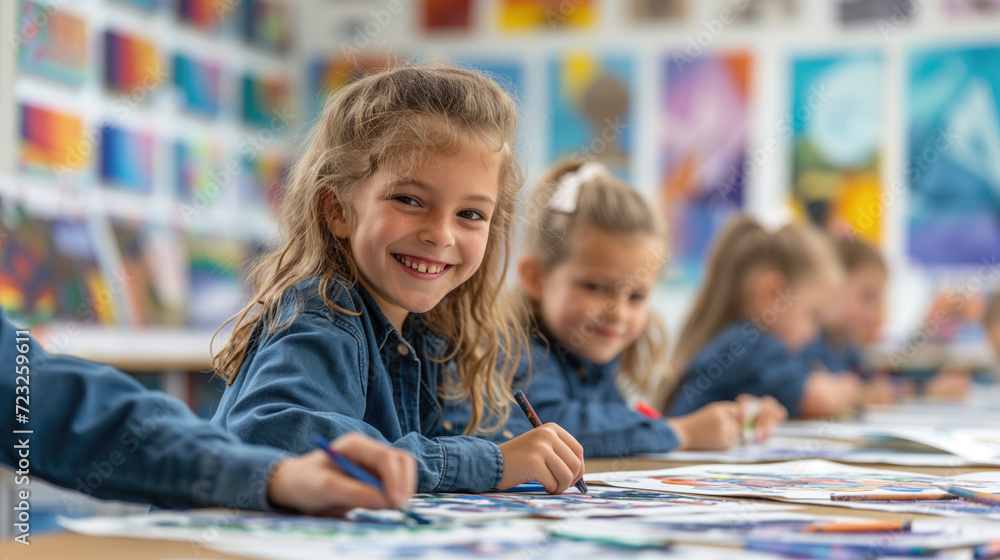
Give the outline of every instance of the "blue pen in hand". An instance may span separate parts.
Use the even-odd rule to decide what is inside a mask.
[[[369,485],[381,492],[385,489],[381,482],[366,470],[338,452],[330,448],[330,441],[317,435],[316,442],[317,446],[323,449],[334,463],[347,475],[359,481]],[[431,524],[431,521],[406,508],[401,508],[402,512],[419,524],[424,525]]]

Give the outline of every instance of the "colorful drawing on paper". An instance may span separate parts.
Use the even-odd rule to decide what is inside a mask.
[[[783,135],[791,135],[793,143],[792,168],[792,189],[794,205],[816,224],[838,235],[856,235],[877,244],[880,240],[883,208],[880,197],[880,172],[883,123],[882,114],[882,81],[884,66],[880,53],[872,52],[817,58],[800,58],[793,62],[791,124],[786,121],[778,128]]]
[[[88,68],[87,53],[87,30],[85,20],[60,10],[29,0],[25,0],[20,4],[21,26],[17,37],[23,41],[17,50],[20,68],[28,72],[71,85],[81,85],[86,77]]]
[[[124,190],[139,192],[149,192],[153,182],[153,150],[154,140],[151,133],[137,132],[123,129],[111,124],[106,124],[101,128],[100,165],[100,176],[102,180],[114,187]]]
[[[631,170],[634,114],[634,60],[626,56],[601,56],[575,51],[552,61],[549,66],[549,94],[550,140],[549,159],[551,163],[570,156],[581,157],[605,164],[617,176],[629,181]]]
[[[56,173],[62,176],[81,172],[89,162],[89,145],[85,143],[83,121],[74,115],[31,105],[20,105],[20,119],[19,134],[20,138],[19,163],[21,170],[46,174]]]
[[[848,466],[821,460],[804,460],[762,465],[707,465],[630,473],[601,473],[585,476],[587,481],[601,481],[616,487],[686,493],[714,496],[747,496],[794,500],[828,500],[831,493],[881,494],[894,492],[917,493],[940,493],[939,484],[950,481],[977,490],[990,492],[1000,488],[1000,474],[984,473],[948,478],[904,472]]]
[[[729,509],[735,503],[709,498],[701,498],[654,491],[593,488],[588,494],[570,493],[551,495],[541,492],[519,493],[455,494],[418,494],[411,503],[412,508],[419,514],[432,519],[438,518],[471,520],[516,517],[546,517],[553,518],[610,517],[704,513]]]
[[[422,30],[428,33],[447,31],[467,31],[471,28],[472,14],[472,0],[424,0],[422,10]]]
[[[910,52],[906,88],[908,146],[904,168],[904,179],[909,185],[909,208],[907,245],[913,259],[926,265],[978,265],[1000,251],[1000,47],[946,50],[918,50]]]
[[[597,8],[595,0],[576,0],[569,2],[562,0],[501,0],[498,4],[497,22],[500,31],[514,33],[534,31],[555,31],[563,29],[580,30],[594,28],[597,18]]]
[[[43,219],[29,215],[22,206],[4,205],[0,217],[0,304],[13,320],[20,323],[35,324],[52,318],[57,312],[58,302],[56,294],[51,242],[48,223]]]
[[[187,111],[208,117],[214,117],[218,115],[220,108],[220,86],[221,70],[218,64],[203,61],[181,54],[175,54],[173,58],[174,75],[173,82],[179,91],[181,104]]]
[[[657,201],[670,228],[671,261],[681,270],[674,275],[689,283],[696,280],[707,248],[716,233],[742,207],[746,185],[752,59],[749,53],[736,53],[690,58],[678,51],[663,58],[662,93],[659,100],[661,119],[659,144],[661,148],[660,177]]]
[[[144,98],[161,83],[167,72],[163,67],[155,44],[145,39],[111,30],[107,30],[104,34],[104,83],[109,90],[130,96],[137,100]]]
[[[315,121],[318,117],[328,96],[348,84],[362,77],[382,70],[390,63],[390,57],[386,54],[368,54],[360,53],[352,56],[344,56],[320,57],[315,59],[309,64],[307,81],[308,85],[307,97],[310,121]]]

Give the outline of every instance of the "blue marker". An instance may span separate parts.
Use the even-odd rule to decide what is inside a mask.
[[[316,441],[317,446],[323,449],[334,462],[342,469],[344,473],[359,481],[369,485],[381,492],[385,490],[381,482],[366,470],[338,452],[330,448],[330,442],[321,436],[317,436]],[[401,511],[419,524],[423,525],[427,525],[433,522],[407,508],[402,508]]]

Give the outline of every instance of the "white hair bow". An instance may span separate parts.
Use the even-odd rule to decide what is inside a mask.
[[[563,175],[554,193],[550,199],[547,206],[551,209],[567,213],[573,213],[576,209],[580,189],[583,183],[590,181],[603,174],[607,173],[605,166],[595,162],[587,162],[574,171]]]

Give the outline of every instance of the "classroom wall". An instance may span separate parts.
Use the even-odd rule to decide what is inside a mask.
[[[656,99],[661,59],[668,52],[685,49],[701,39],[706,54],[748,50],[754,59],[749,146],[751,154],[776,141],[776,147],[749,177],[745,210],[763,218],[784,212],[789,197],[791,144],[778,132],[781,122],[790,116],[790,70],[792,58],[876,49],[886,58],[882,101],[884,129],[880,178],[883,187],[904,182],[906,124],[904,118],[904,77],[907,52],[919,47],[997,45],[1000,20],[996,16],[958,18],[946,13],[942,2],[929,0],[898,4],[913,12],[909,22],[897,27],[891,23],[845,27],[838,22],[838,1],[803,1],[794,21],[724,25],[717,17],[719,6],[727,2],[688,2],[689,15],[680,23],[635,26],[627,16],[628,2],[596,2],[597,22],[593,31],[546,31],[512,34],[503,32],[495,21],[499,1],[473,2],[471,32],[427,33],[422,30],[420,3],[406,3],[398,13],[389,12],[393,2],[329,2],[313,0],[303,10],[302,31],[304,57],[335,56],[357,46],[395,50],[418,58],[512,60],[524,66],[525,149],[523,158],[531,185],[550,161],[546,68],[550,56],[579,49],[600,53],[621,53],[636,60],[638,71],[635,101],[639,118],[635,119],[636,147],[632,175],[636,188],[651,196],[659,184],[658,135]],[[912,332],[924,313],[931,293],[945,285],[965,285],[976,273],[975,269],[922,267],[907,256],[905,225],[907,202],[905,190],[885,208],[882,247],[892,267],[884,338],[897,340]],[[692,300],[694,285],[670,284],[659,291],[654,302],[675,334]],[[351,24],[368,31],[352,35]],[[571,9],[580,3],[564,2]]]

